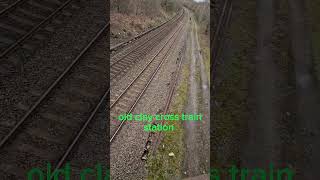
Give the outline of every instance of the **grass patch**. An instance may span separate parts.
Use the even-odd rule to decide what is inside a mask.
[[[183,139],[184,133],[183,126],[181,121],[170,121],[169,125],[170,124],[175,126],[176,130],[171,132],[165,132],[164,138],[159,147],[158,151],[155,156],[149,155],[147,164],[148,174],[148,179],[151,180],[158,179],[156,180],[177,179],[181,179],[182,175],[181,173],[183,165],[182,163],[184,154],[184,148]],[[189,84],[188,86],[190,72],[189,69],[189,64],[184,64],[182,69],[182,73],[181,80],[177,89],[173,102],[171,109],[171,113],[179,114],[183,113],[184,108],[188,100],[188,96]],[[175,156],[173,157],[169,157],[169,153],[173,152]]]

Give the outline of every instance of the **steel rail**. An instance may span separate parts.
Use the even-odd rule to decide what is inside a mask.
[[[147,44],[145,43],[141,43],[141,44],[137,46],[133,49],[129,51],[123,56],[119,59],[114,62],[111,62],[110,66],[112,67],[112,66],[125,58],[133,52],[143,46]],[[154,35],[147,40],[147,42],[151,39],[155,38],[157,36],[162,32],[166,30],[165,28],[163,29],[162,29]],[[181,18],[184,13],[184,10],[183,13],[176,19],[179,20]]]
[[[161,27],[166,24],[167,24],[172,21],[174,21],[174,19],[180,14],[177,14],[169,20],[165,22],[164,22],[158,26],[154,27],[151,29],[139,34],[136,36],[124,42],[122,42],[110,48],[111,51],[113,51],[120,47],[121,46],[126,45],[132,41],[138,39],[143,36],[149,33],[150,33],[155,30]]]
[[[45,19],[37,25],[30,30],[29,32],[19,39],[13,44],[7,48],[2,52],[1,51],[0,58],[6,57],[5,56],[15,49],[19,45],[22,43],[28,38],[35,32],[39,29],[46,23],[54,17],[59,12],[63,10],[67,5],[71,3],[72,0],[68,0],[52,13]]]
[[[96,35],[89,43],[79,54],[73,61],[64,71],[51,85],[37,101],[28,111],[10,131],[1,141],[0,144],[0,148],[2,148],[15,133],[18,129],[26,120],[38,107],[43,101],[43,100],[47,98],[47,97],[58,84],[59,83],[63,80],[68,73],[72,70],[75,65],[80,59],[88,50],[94,43],[103,32],[109,27],[110,23],[108,22],[104,27],[100,29],[98,33]]]
[[[143,41],[146,41],[144,42],[143,42],[129,51],[124,54],[126,55],[122,55],[122,57],[117,60],[113,62],[111,62],[111,67],[115,65],[117,63],[121,61],[125,58],[132,54],[134,52],[138,49],[140,48],[148,45],[147,43],[154,39],[158,38],[159,35],[164,32],[171,26],[173,25],[170,23],[174,23],[174,22],[179,20],[182,16],[184,14],[183,10],[182,13],[175,19],[174,20],[176,21],[169,21],[171,22],[160,28],[159,31],[154,34],[150,37],[147,37],[147,39]],[[142,38],[145,36],[140,37]]]
[[[0,12],[0,16],[6,13],[7,13],[12,9],[17,7],[18,4],[19,6],[19,4],[24,2],[25,1],[27,0],[18,0],[16,1],[12,4],[7,7]]]
[[[158,43],[159,45],[159,41],[163,39],[163,36],[168,34],[167,30],[163,27],[163,29],[158,32],[158,34],[148,40],[151,42],[145,43],[141,46],[142,51],[138,49],[137,51],[131,52],[131,54],[128,54],[127,58],[129,58],[128,61],[123,61],[125,60],[123,59],[127,57],[122,57],[122,58],[118,60],[117,64],[113,65],[116,66],[120,64],[121,65],[120,69],[119,66],[117,69],[119,70],[111,71],[110,79],[113,81],[118,78],[118,77],[121,73],[126,71],[126,68],[122,68],[122,67],[131,66],[131,64],[136,62],[137,60],[137,58],[132,58],[132,54],[134,56],[140,56],[141,54],[142,58],[145,54],[145,53],[149,52],[150,48],[157,46]],[[178,22],[181,17],[177,18],[174,20]],[[113,68],[111,65],[111,70],[113,70]],[[169,24],[167,28],[170,27]],[[112,61],[112,58],[111,59]]]
[[[181,58],[178,66],[175,72],[176,72],[174,79],[174,83],[171,85],[168,96],[166,100],[166,101],[163,113],[164,115],[168,113],[170,105],[172,101],[173,95],[176,89],[177,84],[178,80],[181,70],[182,66],[183,58]],[[159,132],[158,138],[156,138],[156,145],[159,145],[161,141],[160,140],[160,139],[162,132]],[[147,147],[149,139],[145,146],[146,151],[148,149]],[[148,137],[152,137],[152,133],[154,132],[150,132]],[[162,121],[161,123],[163,126],[164,122],[164,121]]]
[[[164,45],[152,58],[140,72],[131,82],[122,92],[118,97],[110,106],[111,109],[122,97],[138,78],[140,78],[140,77],[143,73],[155,59],[162,51],[178,31],[178,27],[177,29],[171,36]]]
[[[181,58],[175,74],[174,80],[174,83],[170,85],[169,95],[168,96],[166,100],[164,111],[162,114],[167,114],[167,113],[169,109],[170,105],[173,95],[174,92],[177,85],[177,81],[180,73],[181,71],[182,63],[183,59]],[[148,155],[151,141],[152,136],[154,132],[149,132],[148,136],[144,149],[144,151],[141,158],[142,160],[146,160],[147,158],[146,156]],[[160,140],[161,133],[160,131],[158,138],[156,138],[156,144],[160,144],[158,143]]]
[[[183,59],[182,57],[177,68],[176,75],[174,79],[174,84],[171,85],[170,91],[167,99],[166,102],[165,108],[163,114],[167,114],[167,113],[169,110],[170,104],[172,100],[173,94],[177,85],[177,81],[180,73],[181,71],[182,63]]]
[[[162,59],[162,60],[159,64],[156,69],[151,76],[148,81],[143,90],[142,90],[132,106],[130,108],[128,112],[126,113],[131,113],[141,98],[144,94],[147,89],[157,73],[167,58],[168,54],[169,54],[170,50],[174,44],[174,43],[178,36],[176,36],[169,48],[165,55]],[[111,144],[118,133],[121,129],[125,121],[122,121],[118,127],[115,132],[110,139],[110,142]],[[183,24],[181,24],[179,28],[179,30],[181,30],[183,26]]]
[[[134,61],[138,59],[137,58],[133,58],[130,56],[139,56],[144,57],[145,53],[149,53],[148,52],[159,44],[159,41],[163,39],[163,36],[167,35],[166,31],[164,35],[164,30],[161,30],[161,31],[157,37],[152,37],[155,38],[151,40],[151,43],[147,44],[145,43],[143,46],[147,46],[145,50],[144,47],[140,48],[142,49],[142,51],[138,50],[134,52],[133,52],[127,56],[128,60],[129,61],[124,62],[123,60],[124,58],[117,62],[120,64],[122,63],[121,67],[122,66],[126,66],[126,63],[130,64],[132,59],[136,59],[132,62],[136,62]],[[118,75],[120,75],[123,71],[127,70],[125,68],[121,68],[121,69],[115,72],[114,73],[113,71],[114,75],[110,74],[112,75],[110,76],[112,81],[116,79],[117,79]],[[112,70],[112,67],[111,68]]]
[[[89,117],[83,125],[80,130],[75,137],[68,147],[66,151],[65,151],[63,155],[57,164],[50,178],[51,179],[53,179],[55,173],[64,163],[70,153],[79,140],[83,133],[87,128],[89,124],[95,116],[98,110],[101,107],[102,103],[106,100],[108,93],[109,95],[110,89],[109,87],[109,89],[105,91],[104,95],[102,96],[92,112],[91,113]]]

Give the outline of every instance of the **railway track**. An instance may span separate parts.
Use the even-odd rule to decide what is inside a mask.
[[[129,44],[134,42],[134,41],[142,39],[142,38],[148,34],[153,33],[151,32],[156,31],[160,29],[161,29],[161,27],[167,24],[169,24],[169,22],[174,21],[174,20],[177,16],[177,15],[173,17],[169,20],[165,22],[164,22],[161,24],[140,34],[139,34],[136,36],[124,42],[119,43],[111,47],[110,50],[113,51],[111,52],[116,51],[124,47],[128,47]]]
[[[20,49],[23,54],[29,54],[35,50],[39,44],[39,41],[46,39],[50,34],[54,32],[54,25],[58,25],[63,23],[62,19],[65,17],[71,16],[74,11],[80,8],[78,4],[73,0],[47,0],[43,1],[39,0],[16,0],[15,2],[0,11],[0,57],[1,61],[11,53],[15,50]]]
[[[118,134],[122,127],[125,121],[120,122],[116,120],[117,116],[123,113],[131,113],[134,109],[152,81],[164,62],[165,62],[168,55],[171,49],[175,43],[179,34],[183,27],[183,13],[177,20],[179,24],[174,31],[161,47],[157,51],[147,63],[135,78],[131,80],[131,81],[125,89],[121,92],[111,93],[110,104],[111,102],[110,109],[111,128],[110,131],[110,143],[112,143]],[[175,25],[178,24],[176,21]],[[117,95],[116,93],[121,93]]]
[[[81,171],[86,168],[96,166],[97,164],[101,164],[103,171],[104,175],[106,168],[110,169],[109,165],[110,163],[110,157],[109,142],[106,140],[109,139],[109,121],[105,118],[109,116],[108,106],[109,108],[109,95],[106,99],[102,104],[95,116],[91,121],[86,130],[83,134],[82,137],[72,151],[65,161],[69,163],[71,167],[72,171],[71,179],[81,179]],[[94,177],[87,177],[87,179],[94,179],[95,175],[91,175]]]
[[[163,137],[163,133],[161,131],[157,133],[151,132],[149,132],[147,140],[144,147],[144,151],[141,157],[142,160],[147,160],[148,155],[151,149],[151,146],[153,146],[152,150],[154,151],[152,152],[156,152],[161,142]],[[173,97],[175,91],[177,86],[178,80],[181,71],[183,59],[180,55],[179,59],[179,63],[177,67],[173,78],[171,81],[169,91],[165,104],[163,112],[160,114],[168,114]],[[186,46],[185,45],[182,51],[184,54],[186,47]],[[165,122],[163,121],[161,123],[163,126]],[[180,54],[181,56],[181,51]]]
[[[128,47],[123,49],[112,57],[111,59],[110,68],[111,69],[110,73],[111,85],[112,83],[117,81],[135,64],[140,60],[144,58],[154,47],[158,45],[161,41],[171,30],[174,26],[176,26],[175,22],[179,21],[183,16],[184,12],[183,11],[177,15],[169,21],[169,22],[150,33],[143,36],[134,43]]]
[[[109,93],[109,86],[105,81],[106,74],[108,73],[105,67],[105,57],[109,57],[108,52],[109,46],[103,38],[108,32],[109,23],[104,26],[74,60],[38,100],[25,114],[12,129],[10,129],[0,143],[0,173],[2,178],[7,179],[25,179],[27,171],[34,167],[43,167],[49,162],[53,165],[53,169],[57,169],[63,165],[74,148],[79,141],[94,117],[99,108],[106,99]]]
[[[212,51],[211,53],[213,61],[210,68],[211,73],[213,76],[211,77],[211,81],[214,82],[216,67],[217,63],[219,63],[219,57],[222,51],[223,47],[224,38],[225,30],[227,27],[229,23],[232,13],[232,9],[233,5],[232,4],[232,0],[225,0],[223,4],[222,10],[220,14],[218,24],[216,29],[215,29],[213,38],[211,43],[212,45],[211,49]]]

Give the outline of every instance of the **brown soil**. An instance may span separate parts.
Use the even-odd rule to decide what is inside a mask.
[[[159,25],[163,22],[169,19],[169,18],[170,17],[163,13],[163,16],[155,17],[151,17],[140,15],[129,15],[118,13],[111,13],[110,17],[111,27],[110,40],[111,46],[124,41],[133,37],[147,30]]]

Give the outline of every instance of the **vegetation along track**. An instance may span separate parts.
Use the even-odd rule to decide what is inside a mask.
[[[50,33],[54,32],[54,29],[47,24],[51,23],[56,24],[61,24],[62,22],[59,18],[66,16],[71,16],[72,12],[80,8],[75,2],[74,0],[44,0],[46,1],[38,0],[16,0],[16,2],[12,4],[1,10],[0,15],[0,57],[1,61],[12,52],[16,49],[23,48],[21,52],[28,51],[32,51],[36,49],[37,45],[36,43],[46,38]],[[26,42],[29,38],[31,41]]]
[[[166,59],[171,49],[175,43],[183,27],[182,21],[183,15],[181,15],[173,24],[179,24],[171,35],[157,51],[139,73],[135,78],[133,78],[126,88],[121,92],[111,93],[110,103],[111,103],[110,107],[111,125],[111,131],[110,129],[111,134],[110,143],[112,143],[115,138],[125,122],[124,120],[120,122],[116,120],[117,116],[123,113],[131,113],[145,92]]]
[[[105,67],[105,59],[109,56],[108,52],[109,46],[105,40],[108,32],[109,23],[104,26],[90,42],[58,78],[26,113],[22,119],[12,128],[0,142],[0,173],[2,178],[7,179],[24,179],[27,171],[32,167],[38,167],[45,166],[49,161],[54,168],[59,168],[64,164],[66,159],[71,152],[94,117],[98,109],[109,93],[109,85],[105,81],[107,70]]]
[[[156,46],[157,46],[162,39],[167,36],[167,34],[171,31],[173,27],[175,27],[177,22],[183,17],[184,12],[182,11],[179,13],[167,23],[164,25],[159,27],[159,29],[153,31],[145,35],[140,37],[136,42],[131,44],[117,52],[113,57],[112,55],[110,66],[111,70],[110,74],[111,84],[116,81],[120,78],[136,63],[144,57]]]

